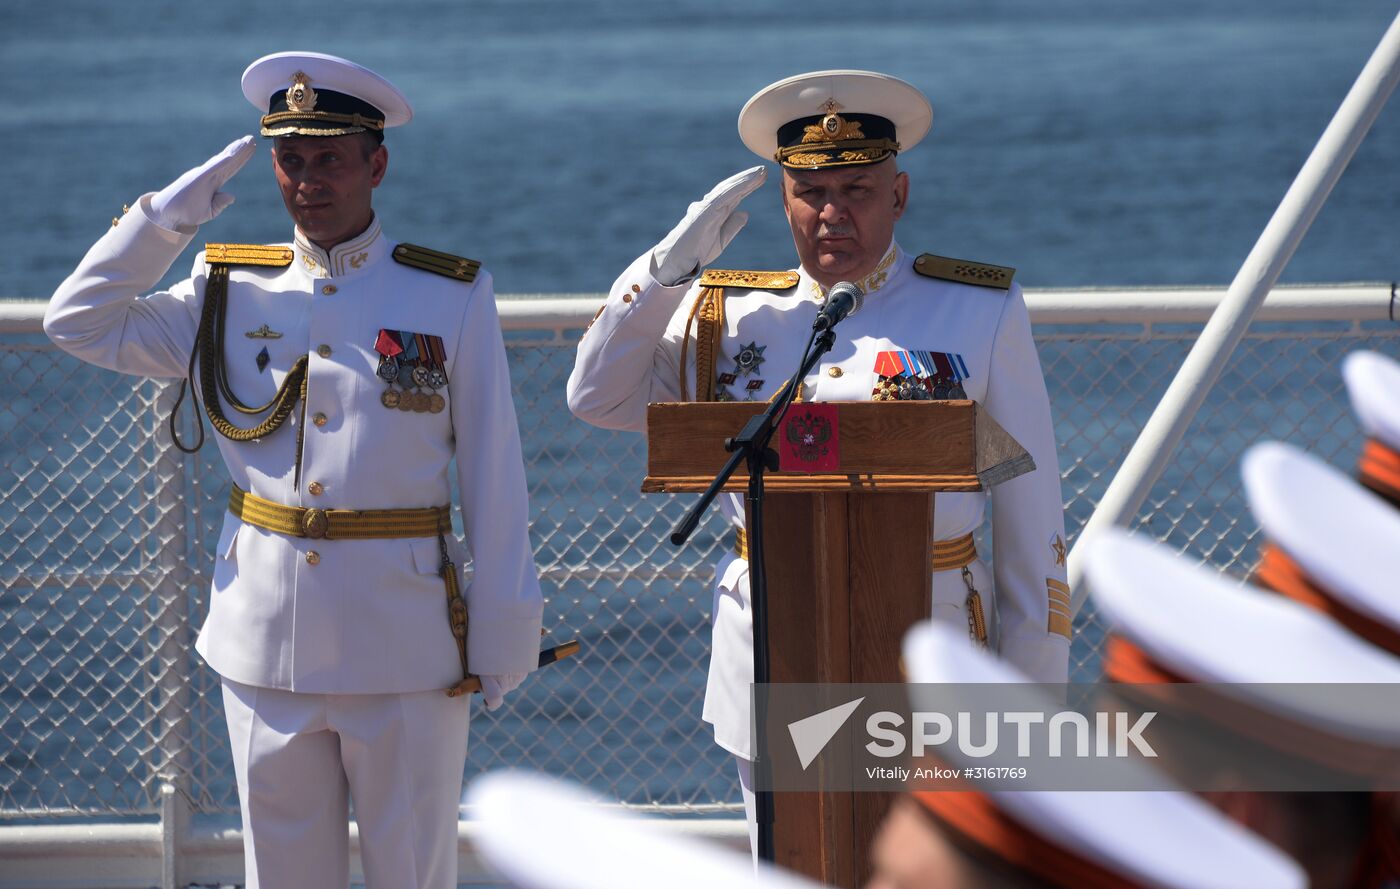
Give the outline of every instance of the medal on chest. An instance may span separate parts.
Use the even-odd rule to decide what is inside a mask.
[[[971,377],[963,358],[959,353],[903,350],[887,350],[877,354],[874,370],[878,378],[872,393],[872,401],[963,399],[967,398],[962,381]]]
[[[738,394],[742,393],[742,400],[753,400],[764,384],[765,380],[753,376],[766,360],[764,353],[767,347],[763,345],[758,345],[756,340],[746,345],[740,345],[737,351],[731,359],[733,363],[733,371],[723,372],[717,375],[717,401],[730,401],[739,400]]]
[[[381,403],[386,409],[421,413],[425,412],[438,413],[445,409],[446,401],[440,390],[445,388],[448,380],[445,365],[445,350],[440,337],[407,331],[380,328],[373,348],[381,356],[375,374],[388,385],[381,397]]]

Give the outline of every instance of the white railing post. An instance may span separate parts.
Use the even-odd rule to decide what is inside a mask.
[[[1335,114],[1237,274],[1225,298],[1206,325],[1077,540],[1068,562],[1069,581],[1074,593],[1073,609],[1077,612],[1087,592],[1082,586],[1082,543],[1101,528],[1129,523],[1166,467],[1172,453],[1239,342],[1254,315],[1287,264],[1400,78],[1400,19],[1397,15]]]
[[[183,859],[182,846],[188,834],[189,818],[189,806],[186,792],[169,783],[162,783],[159,788],[160,797],[161,859],[161,889],[182,889],[186,884],[182,870]]]

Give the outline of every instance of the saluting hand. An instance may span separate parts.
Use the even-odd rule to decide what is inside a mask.
[[[766,180],[766,168],[760,164],[725,179],[699,201],[691,204],[686,215],[676,226],[652,251],[652,274],[662,286],[672,286],[685,282],[718,257],[747,222],[748,213],[736,209],[741,201],[760,186]]]
[[[167,229],[186,230],[207,223],[234,202],[234,196],[218,190],[244,166],[254,152],[255,141],[253,136],[249,135],[232,142],[227,147],[200,166],[190,170],[152,197],[151,206],[156,222]]]

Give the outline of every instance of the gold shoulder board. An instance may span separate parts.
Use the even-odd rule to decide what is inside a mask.
[[[208,243],[205,249],[205,261],[210,264],[249,265],[283,267],[289,265],[293,259],[293,251],[290,247],[247,244],[222,244]]]
[[[702,287],[737,287],[766,290],[784,290],[794,288],[800,279],[796,272],[780,271],[757,271],[706,269],[698,281]]]
[[[1009,289],[1015,273],[1014,268],[983,264],[924,253],[915,260],[914,269],[918,274],[932,278],[979,286],[1001,289]]]
[[[473,282],[482,264],[477,261],[411,244],[401,243],[393,251],[393,259],[399,263],[468,283]]]

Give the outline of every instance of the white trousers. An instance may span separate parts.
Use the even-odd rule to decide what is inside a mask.
[[[457,827],[468,734],[471,695],[450,699],[440,690],[402,694],[305,694],[245,685],[223,678],[223,699],[241,805],[247,889],[346,889],[349,883],[347,801],[353,798],[366,889],[455,889],[457,882]]]
[[[734,754],[734,760],[738,774],[745,811],[752,858],[756,866],[758,859],[758,852],[757,848],[758,832],[756,818],[756,794],[754,789],[753,768],[753,761]]]

